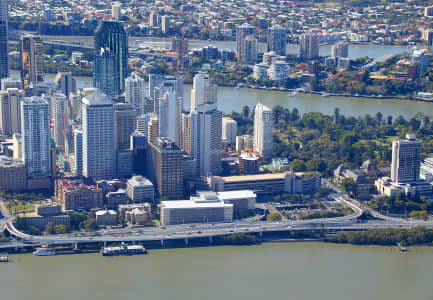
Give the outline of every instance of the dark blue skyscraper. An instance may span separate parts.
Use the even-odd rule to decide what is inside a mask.
[[[108,95],[113,96],[120,95],[124,90],[126,76],[127,78],[128,38],[126,32],[121,23],[112,21],[103,21],[98,27],[95,33],[94,42],[95,47],[94,52],[95,56],[94,65],[94,87],[98,88]]]
[[[8,61],[8,0],[0,0],[0,79],[5,78],[9,76]]]

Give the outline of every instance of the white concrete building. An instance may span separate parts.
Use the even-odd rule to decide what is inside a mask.
[[[65,129],[68,128],[69,123],[68,120],[68,104],[67,99],[65,95],[61,93],[56,93],[53,97],[53,101],[54,101],[53,105],[54,125],[54,139],[57,146],[64,148],[65,146]]]
[[[128,179],[127,184],[127,193],[129,198],[135,203],[154,202],[154,187],[152,183],[147,178],[140,176],[133,176],[132,178]]]
[[[160,221],[163,226],[179,224],[199,223],[216,222],[233,222],[233,204],[225,204],[222,200],[211,198],[213,199],[196,199],[172,201],[162,201],[160,207],[161,214],[160,217]]]
[[[133,73],[125,79],[125,101],[131,105],[139,115],[143,113],[145,99],[147,91],[145,85],[145,80],[134,73]]]
[[[254,147],[254,137],[250,135],[243,135],[241,136],[237,136],[236,139],[236,150],[237,152],[241,152],[245,149],[253,149]]]
[[[115,21],[120,21],[121,15],[121,3],[119,2],[112,2],[112,6],[111,9],[112,16]]]
[[[27,175],[32,176],[51,175],[51,167],[49,127],[49,122],[48,103],[40,97],[34,96],[30,98],[24,98],[23,102],[21,102],[21,118],[23,158],[24,163],[26,167]]]
[[[268,78],[268,65],[264,63],[260,63],[255,65],[253,71],[253,76],[255,80],[267,80]]]
[[[196,109],[190,112],[191,122],[191,155],[197,162],[198,175],[202,176],[207,176],[210,174],[218,174],[221,170],[222,131],[222,112],[218,110],[216,103],[204,103],[196,107]]]
[[[391,179],[393,182],[402,183],[414,182],[419,179],[421,159],[421,152],[422,142],[416,139],[416,136],[413,134],[408,134],[405,140],[398,140],[393,142],[392,147],[392,156],[391,175]]]
[[[94,180],[107,179],[113,179],[116,173],[116,153],[115,149],[114,118],[114,108],[113,101],[103,93],[95,92],[82,99],[82,115],[83,137],[83,176],[93,178]]]
[[[272,63],[267,72],[268,73],[268,77],[270,80],[279,81],[283,81],[289,78],[290,70],[290,68],[288,64],[282,61],[277,61],[273,63]]]
[[[159,100],[159,113],[158,111],[159,119],[159,137],[168,137],[178,145],[180,145],[181,133],[181,122],[183,106],[183,97],[177,97],[174,91],[170,88]]]
[[[230,144],[236,144],[237,128],[237,122],[231,118],[227,117],[223,117],[222,120],[222,138],[223,140],[227,140]]]
[[[263,158],[268,158],[272,156],[273,129],[273,125],[272,110],[260,103],[258,103],[255,108],[254,125],[254,151],[260,154]]]
[[[200,105],[206,103],[217,103],[217,88],[216,84],[212,84],[208,75],[204,73],[199,73],[194,76],[193,83],[193,88],[191,91],[191,106],[190,111],[194,110]]]

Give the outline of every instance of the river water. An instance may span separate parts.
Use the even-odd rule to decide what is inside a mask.
[[[218,247],[162,250],[151,250],[149,255],[125,257],[103,257],[98,254],[67,255],[50,257],[35,257],[29,254],[11,256],[16,262],[0,265],[0,288],[2,299],[15,300],[87,299],[98,300],[125,299],[131,300],[140,299],[214,300],[229,299],[243,299],[346,300],[377,299],[384,300],[433,299],[432,275],[433,257],[433,247],[411,248],[409,253],[399,252],[396,247],[366,247],[313,243],[274,244],[270,243],[257,246],[243,247]]]
[[[361,44],[349,44],[349,57],[358,58],[368,56],[374,58],[379,58],[385,55],[395,54],[399,54],[404,52],[408,52],[411,46],[391,45]],[[169,50],[171,47],[171,38],[136,37],[129,37],[129,47],[147,47],[159,49],[165,49]],[[225,50],[236,51],[236,43],[233,41],[215,41],[189,40],[189,49],[198,49],[209,45],[217,47]],[[93,36],[42,36],[45,41],[55,40],[72,41],[79,41],[88,46],[93,46]],[[287,44],[286,50],[287,54],[291,54],[295,55],[299,54],[299,44]],[[319,49],[319,54],[322,56],[329,56],[331,53],[331,45],[322,45]],[[259,43],[258,50],[261,54],[266,51],[266,43]]]
[[[278,105],[291,109],[296,108],[302,113],[311,112],[320,112],[329,115],[333,114],[335,108],[339,108],[342,115],[359,117],[368,114],[374,116],[377,112],[381,112],[385,117],[390,116],[397,117],[401,115],[407,118],[411,118],[418,113],[423,113],[424,115],[433,116],[433,103],[411,101],[407,100],[385,99],[375,99],[352,97],[334,97],[336,96],[325,97],[313,94],[300,94],[294,97],[288,97],[287,92],[250,89],[244,88],[239,89],[227,87],[218,87],[218,108],[225,113],[230,113],[234,111],[240,112],[245,105],[252,107],[260,102],[270,107]],[[80,88],[92,87],[93,83],[92,78],[86,77],[75,77],[77,81],[77,87]],[[184,92],[184,106],[185,110],[189,110],[190,104],[190,99],[191,85],[185,85]],[[45,78],[48,82],[53,80],[55,74],[46,74]],[[10,75],[15,78],[19,78],[19,73],[13,70]]]

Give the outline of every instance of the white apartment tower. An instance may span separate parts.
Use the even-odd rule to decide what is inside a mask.
[[[222,138],[223,140],[227,140],[230,144],[236,144],[237,128],[237,122],[231,118],[227,117],[223,117],[222,120]]]
[[[32,96],[34,97],[26,98],[21,103],[21,118],[23,159],[26,168],[27,176],[39,176],[50,175],[50,147],[49,122],[48,103],[40,97]]]
[[[398,140],[393,142],[392,147],[392,154],[391,177],[392,181],[398,183],[407,183],[414,182],[419,180],[420,169],[421,159],[421,152],[422,142],[416,138],[415,134],[407,134],[405,140]]]
[[[258,103],[255,108],[254,125],[254,151],[259,153],[262,157],[267,158],[272,157],[273,128],[272,110],[260,103]]]
[[[130,104],[134,108],[138,115],[144,113],[143,108],[145,100],[147,89],[146,91],[145,83],[144,79],[138,76],[134,73],[133,73],[125,79],[125,98],[126,102]]]
[[[104,94],[100,92],[95,92],[82,99],[82,116],[83,138],[83,176],[92,178],[94,180],[115,178],[116,170],[116,162],[114,120],[114,106],[112,100]]]
[[[181,133],[181,120],[183,104],[183,97],[176,97],[176,93],[172,90],[168,90],[160,100],[159,109],[158,116],[159,114],[159,137],[168,137],[178,145],[180,145]]]
[[[54,96],[54,105],[53,109],[54,113],[54,139],[57,146],[64,148],[65,146],[65,131],[68,127],[68,117],[67,113],[68,105],[67,99],[65,95],[57,92]]]
[[[193,88],[191,91],[191,111],[196,109],[196,107],[204,103],[217,103],[217,88],[216,84],[212,84],[208,75],[204,73],[199,73],[194,76],[193,83]]]

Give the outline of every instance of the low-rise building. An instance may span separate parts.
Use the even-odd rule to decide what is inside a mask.
[[[153,202],[154,200],[154,187],[152,183],[147,178],[140,176],[134,176],[127,181],[127,193],[129,197],[134,203]]]
[[[62,205],[63,210],[88,210],[103,207],[103,194],[102,189],[98,188],[93,185],[85,185],[81,180],[75,180],[61,179],[56,181],[56,189],[55,193],[57,201]]]
[[[386,196],[393,197],[397,196],[399,193],[403,192],[406,196],[410,198],[414,198],[418,196],[421,197],[426,197],[426,199],[433,199],[433,187],[430,183],[426,181],[421,179],[411,183],[401,183],[393,182],[390,177],[385,176],[380,178],[375,181],[375,185],[378,193]]]
[[[107,193],[106,198],[105,196],[106,205],[108,209],[115,209],[120,205],[125,204],[128,202],[129,198],[125,190],[121,189],[118,190],[114,192],[111,192]]]
[[[96,212],[96,222],[98,226],[111,226],[116,225],[118,224],[117,213],[113,210],[101,210]]]
[[[233,212],[235,217],[245,216],[249,211],[253,211],[255,209],[257,196],[253,191],[249,190],[241,190],[237,191],[221,192],[203,191],[197,192],[197,196],[190,198],[194,201],[214,200],[220,200],[227,204],[233,204]]]
[[[383,176],[389,176],[390,171],[390,167],[384,167],[378,168],[372,161],[368,160],[362,164],[360,168],[356,169],[348,169],[341,165],[334,171],[334,176],[338,184],[345,178],[352,178],[356,184],[357,187],[356,192],[357,195],[364,194],[369,194],[373,192],[372,189],[377,179]]]
[[[163,226],[179,224],[199,223],[216,222],[232,222],[233,218],[233,204],[225,204],[222,200],[216,199],[192,199],[190,200],[185,200],[163,201],[161,202],[160,211],[161,209],[160,221]]]
[[[260,157],[252,154],[250,153],[244,153],[239,156],[239,169],[242,174],[248,174],[246,175],[254,174],[258,174],[259,172],[259,167]]]
[[[24,164],[21,160],[13,159],[9,158],[5,156],[0,156],[0,190],[8,192],[20,192],[26,190],[26,169]]]
[[[147,225],[152,224],[151,208],[149,203],[139,203],[141,204],[120,205],[118,209],[120,217],[127,222],[136,225]]]
[[[30,226],[34,226],[38,228],[43,231],[48,223],[55,225],[53,226],[60,225],[64,225],[69,228],[70,224],[70,216],[62,212],[60,205],[48,202],[41,204],[35,206],[35,212],[21,214],[20,217],[22,218],[26,225]]]
[[[267,80],[268,78],[268,65],[264,63],[260,63],[255,65],[253,71],[253,75],[254,79],[258,81],[263,80]]]
[[[286,192],[292,194],[313,194],[321,187],[321,177],[319,173],[315,172],[286,172],[284,173],[248,175],[238,176],[230,176],[226,177],[214,176],[208,178],[208,184],[211,190],[218,192],[226,191],[251,190],[257,194],[257,198],[263,200],[270,200],[273,196],[282,192]]]

